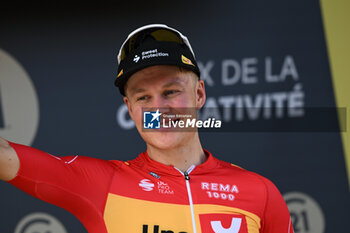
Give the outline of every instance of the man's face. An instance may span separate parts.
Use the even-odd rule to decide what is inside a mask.
[[[205,95],[204,82],[197,77],[192,71],[182,71],[176,66],[158,65],[146,68],[133,74],[128,81],[125,87],[126,95],[124,101],[128,107],[129,113],[135,124],[139,133],[146,143],[160,149],[171,149],[183,145],[191,139],[197,132],[193,130],[189,132],[160,129],[152,130],[151,132],[143,130],[143,111],[159,109],[162,114],[167,113],[179,113],[179,109],[190,108],[195,109],[199,109],[204,105],[205,99]]]

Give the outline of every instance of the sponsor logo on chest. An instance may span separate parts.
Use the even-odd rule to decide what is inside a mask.
[[[228,200],[232,201],[235,199],[235,195],[239,193],[239,190],[237,186],[235,185],[230,184],[226,184],[210,182],[201,182],[201,189],[205,191],[206,191],[207,194],[209,198],[213,198],[217,199]]]
[[[139,183],[139,187],[144,191],[150,192],[148,191],[154,191],[154,190],[161,194],[167,194],[172,195],[174,194],[174,190],[166,183],[162,181],[158,181],[155,183],[148,179],[142,179]]]
[[[247,225],[245,219],[238,215],[226,214],[201,214],[203,215],[199,215],[200,221],[201,232],[204,233],[248,233],[246,225]]]
[[[153,233],[177,233],[177,232],[172,230],[166,229],[161,229],[159,225],[154,225],[153,228]],[[152,231],[149,232],[148,229],[149,226],[146,224],[144,224],[142,228],[142,233],[152,233]],[[185,231],[181,231],[178,233],[188,233]]]

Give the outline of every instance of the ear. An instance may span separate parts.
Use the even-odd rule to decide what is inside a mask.
[[[206,98],[205,85],[203,80],[198,80],[196,86],[196,107],[197,109],[201,109],[203,106],[206,100]]]
[[[132,120],[134,120],[133,115],[131,104],[128,98],[129,97],[124,96],[123,99],[123,100],[126,105],[128,109],[129,114]]]

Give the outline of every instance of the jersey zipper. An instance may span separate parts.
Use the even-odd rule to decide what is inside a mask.
[[[195,168],[195,165],[192,165],[187,171],[183,172],[177,168],[175,166],[174,168],[180,172],[184,177],[185,179],[187,192],[189,200],[190,207],[191,211],[192,223],[193,229],[193,233],[197,233],[196,229],[196,225],[194,212],[192,196],[191,191],[190,184],[189,179],[190,181],[190,177],[189,175],[191,171]]]

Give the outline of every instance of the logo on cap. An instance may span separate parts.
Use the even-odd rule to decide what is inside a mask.
[[[190,65],[195,66],[190,59],[189,59],[183,55],[181,57],[183,63]]]
[[[141,58],[137,55],[136,54],[133,60],[136,64],[139,60]]]
[[[117,78],[121,76],[123,73],[123,69],[122,69],[117,76]]]

